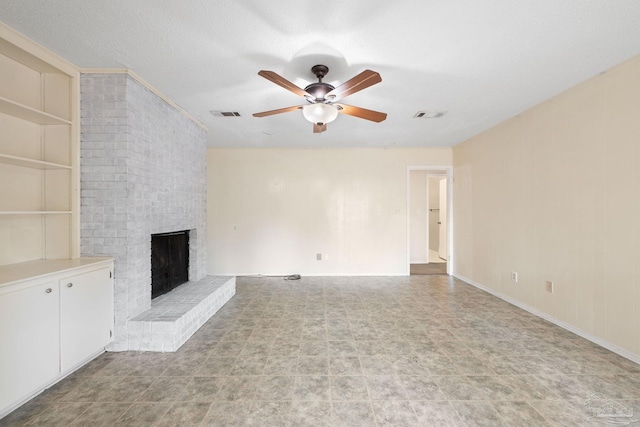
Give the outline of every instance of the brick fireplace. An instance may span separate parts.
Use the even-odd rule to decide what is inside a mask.
[[[183,230],[188,230],[188,278],[190,282],[211,282],[206,275],[206,129],[145,86],[129,73],[90,73],[81,75],[81,252],[83,256],[109,255],[115,257],[115,337],[109,351],[140,350],[175,351],[187,333],[179,330],[180,339],[165,337],[163,343],[153,339],[152,323],[146,326],[140,323],[152,308],[151,293],[151,235]],[[212,309],[201,309],[208,313]],[[221,305],[217,299],[214,305]]]

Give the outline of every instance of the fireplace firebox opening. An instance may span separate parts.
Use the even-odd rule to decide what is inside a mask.
[[[155,298],[170,291],[180,285],[188,281],[189,257],[189,230],[168,233],[151,234],[151,268],[152,286],[151,299]]]

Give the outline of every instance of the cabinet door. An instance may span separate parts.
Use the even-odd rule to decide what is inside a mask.
[[[0,294],[0,408],[5,408],[27,397],[34,391],[52,381],[59,373],[59,300],[58,283],[52,282],[34,286],[28,286],[15,291]]]
[[[61,371],[65,372],[77,365],[106,346],[111,340],[114,316],[113,307],[113,285],[110,267],[69,277],[60,281],[60,341]]]

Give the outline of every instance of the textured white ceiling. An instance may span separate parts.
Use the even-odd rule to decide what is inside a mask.
[[[209,127],[209,146],[284,147],[387,146],[451,146],[640,53],[640,0],[399,0],[326,0],[322,2],[303,0],[182,0],[0,0],[0,20],[79,66],[93,68],[130,68]],[[312,125],[304,120],[300,111],[262,118],[251,117],[254,112],[304,104],[304,100],[256,75],[261,68],[274,71],[302,87],[316,80],[309,68],[321,62],[331,68],[325,81],[337,85],[367,68],[380,72],[383,81],[344,100],[349,104],[388,113],[387,121],[377,124],[341,114],[323,134],[312,134]],[[439,119],[413,119],[414,114],[419,111],[448,111]],[[241,118],[214,118],[209,110],[239,111]]]

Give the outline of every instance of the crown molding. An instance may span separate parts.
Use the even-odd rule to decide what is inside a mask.
[[[129,76],[160,98],[194,123],[206,131],[208,131],[208,128],[194,116],[185,110],[157,89],[133,71],[129,69],[121,68],[123,69],[101,68],[80,68],[80,74],[125,74]]]

